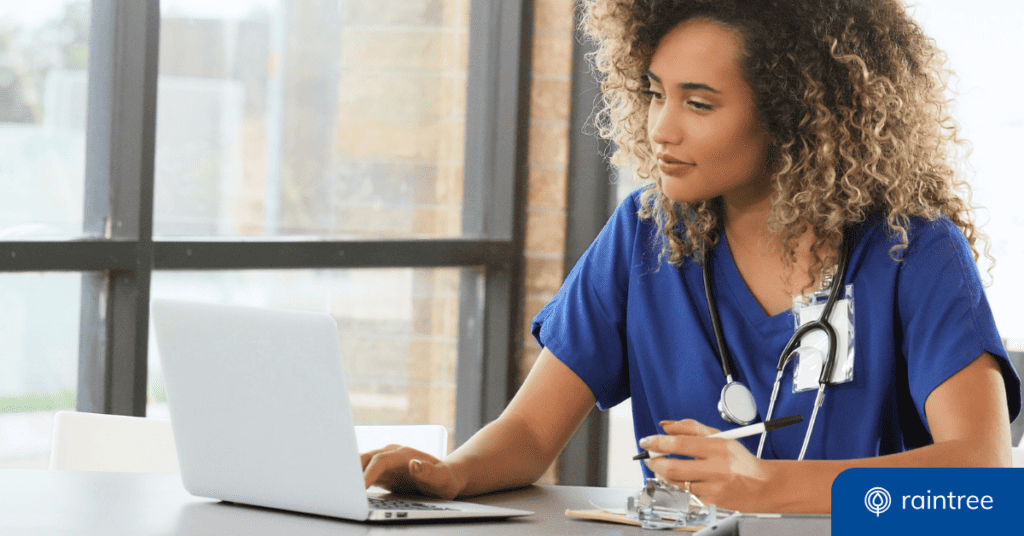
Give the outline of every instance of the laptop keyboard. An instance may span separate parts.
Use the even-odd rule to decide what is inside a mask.
[[[403,510],[408,511],[415,510],[426,511],[424,510],[435,511],[454,510],[451,508],[439,506],[433,504],[397,499],[389,498],[369,497],[369,505],[371,509],[380,510]]]

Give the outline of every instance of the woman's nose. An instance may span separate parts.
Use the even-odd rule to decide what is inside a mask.
[[[682,130],[679,124],[677,114],[673,113],[670,106],[662,105],[653,115],[650,133],[651,141],[656,145],[671,145],[678,144],[682,138]]]

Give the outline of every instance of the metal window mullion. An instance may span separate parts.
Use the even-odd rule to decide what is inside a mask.
[[[100,240],[80,240],[67,242],[38,242],[34,241],[0,242],[0,272],[70,271],[74,272],[130,269],[133,265],[135,254],[135,242],[124,242]]]
[[[502,266],[511,263],[516,253],[510,240],[428,239],[422,240],[347,241],[314,240],[306,241],[285,240],[245,241],[217,240],[175,241],[156,241],[152,243],[153,270],[305,269],[364,268],[434,268],[489,265]],[[136,269],[138,242],[134,240],[87,239],[63,242],[33,241],[0,242],[0,272],[62,271],[67,272],[112,271],[131,271]]]
[[[83,224],[86,235],[134,244],[128,267],[83,275],[77,407],[80,411],[145,416],[148,338],[148,309],[152,259],[153,174],[156,110],[156,87],[160,17],[158,0],[122,2],[93,0],[90,37],[89,82],[87,117],[85,217]]]
[[[462,277],[461,294],[455,442],[458,446],[483,426],[498,416],[513,394],[517,352],[520,344],[522,263],[525,228],[526,155],[532,9],[531,0],[512,0],[501,2],[473,0],[470,9],[469,71],[467,77],[467,96],[463,215],[463,232],[466,236],[510,241],[514,252],[510,260],[492,259],[485,265],[482,285],[476,271],[467,270]]]
[[[590,122],[600,90],[586,60],[586,54],[593,50],[593,45],[578,34],[574,40],[572,86],[570,112],[568,190],[573,193],[567,199],[567,234],[564,273],[568,273],[599,233],[610,214],[603,208],[611,206],[612,188],[612,170],[603,155],[607,154],[608,143],[588,133],[594,130]],[[605,486],[607,482],[608,414],[595,408],[576,432],[562,453],[558,466],[558,483],[565,485]]]
[[[154,269],[161,270],[292,269],[377,268],[477,266],[489,263],[508,263],[514,253],[509,242],[499,240],[433,239],[427,240],[352,241],[304,241],[282,240],[260,241],[198,241],[182,242],[161,240],[154,242]]]

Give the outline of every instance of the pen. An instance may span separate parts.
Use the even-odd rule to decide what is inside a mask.
[[[737,439],[754,435],[781,428],[802,422],[802,415],[792,415],[785,417],[773,419],[761,423],[757,423],[717,433],[707,436],[711,438]],[[667,453],[643,451],[631,459],[638,460],[661,457],[666,455]]]

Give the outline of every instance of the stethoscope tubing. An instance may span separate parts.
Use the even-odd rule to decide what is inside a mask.
[[[733,381],[733,373],[731,363],[731,357],[728,353],[721,326],[720,316],[719,315],[711,286],[710,265],[710,261],[705,257],[702,267],[703,280],[706,300],[711,320],[713,334],[719,351],[717,356],[726,379],[727,383]],[[709,252],[705,252],[706,256]]]
[[[819,379],[818,392],[798,460],[802,460],[806,452],[819,408],[823,404],[826,386],[832,384],[831,379],[838,351],[838,336],[829,319],[845,287],[845,278],[849,260],[849,240],[844,236],[840,246],[838,267],[830,285],[828,297],[820,317],[799,327],[787,343],[778,361],[776,378],[773,386],[765,421],[771,419],[779,392],[784,371],[790,360],[793,352],[804,336],[816,330],[824,331],[828,343],[828,352],[824,361]],[[702,263],[702,272],[705,294],[711,320],[712,328],[718,349],[718,358],[728,385],[734,381],[733,377],[734,373],[722,330],[721,323],[711,286],[710,263],[706,255]],[[767,431],[761,434],[756,457],[761,457],[766,439]],[[723,410],[722,417],[737,424],[748,424],[737,420]],[[720,404],[720,410],[724,403],[724,399]]]

